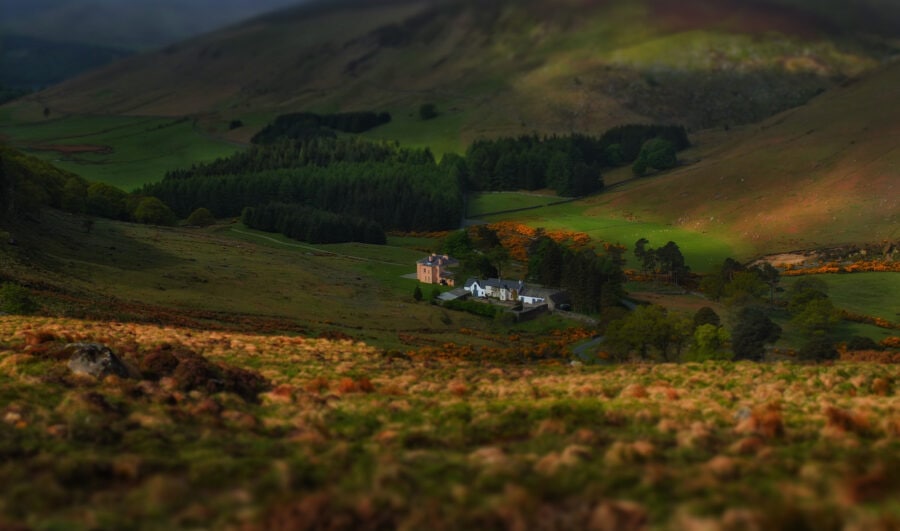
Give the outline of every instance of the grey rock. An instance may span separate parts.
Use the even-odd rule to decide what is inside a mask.
[[[113,375],[123,378],[132,377],[134,372],[107,346],[97,343],[74,343],[66,345],[64,351],[72,353],[67,366],[75,373],[91,375],[99,379],[109,375]]]
[[[742,421],[748,418],[752,415],[752,411],[746,407],[739,410],[734,414],[734,418],[738,421]]]

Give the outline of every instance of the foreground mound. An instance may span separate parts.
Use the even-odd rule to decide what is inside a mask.
[[[818,366],[733,364],[579,367],[551,363],[521,364],[379,351],[361,343],[54,319],[0,318],[0,525],[79,528],[238,526],[249,529],[525,527],[616,529],[702,525],[715,529],[898,525],[900,483],[890,472],[900,466],[900,369],[893,365],[845,364]],[[129,377],[72,375],[62,354],[66,344],[78,341],[104,344],[137,372]]]

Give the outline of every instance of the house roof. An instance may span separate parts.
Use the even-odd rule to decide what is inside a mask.
[[[458,288],[453,290],[442,293],[438,298],[444,301],[456,300],[465,297],[469,295],[469,292],[463,289]]]
[[[505,281],[501,279],[495,278],[485,279],[483,285],[486,287],[490,287],[504,289],[515,289],[518,285],[518,281]]]
[[[448,267],[458,265],[459,261],[447,255],[439,255],[433,254],[417,261],[418,264],[430,266],[441,266]]]

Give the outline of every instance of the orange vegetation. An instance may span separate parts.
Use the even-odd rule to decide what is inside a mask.
[[[512,259],[522,262],[528,261],[528,248],[534,240],[541,233],[559,243],[567,242],[574,247],[579,248],[587,247],[591,242],[590,236],[585,233],[561,230],[543,231],[519,223],[504,221],[490,224],[487,226],[490,230],[495,231],[503,247],[508,250]]]
[[[577,328],[537,337],[526,332],[506,336],[468,329],[458,331],[477,343],[505,345],[501,348],[440,344],[409,352],[386,351],[347,339],[227,332],[168,326],[0,316],[0,447],[8,458],[0,469],[0,499],[18,501],[0,505],[0,527],[123,528],[137,520],[153,528],[316,529],[422,528],[521,529],[783,529],[803,528],[893,529],[900,484],[895,477],[900,430],[900,365],[839,362],[830,365],[729,363],[587,365],[563,363],[558,353],[591,333]],[[53,353],[70,341],[101,341],[141,371],[140,379],[78,377]]]
[[[787,276],[795,276],[819,274],[851,273],[862,272],[900,272],[900,262],[871,260],[869,261],[860,261],[845,265],[834,262],[830,262],[817,267],[803,268],[796,268],[791,264],[786,265],[782,275]]]
[[[452,231],[433,231],[429,232],[425,231],[416,231],[406,232],[390,231],[387,235],[401,237],[405,237],[428,238],[438,240],[442,240],[448,236]]]
[[[853,313],[842,309],[841,316],[844,320],[855,322],[868,324],[887,329],[900,329],[900,324],[896,324],[882,318]]]
[[[885,338],[881,341],[881,345],[888,348],[896,349],[900,349],[900,337],[896,336],[893,336]]]

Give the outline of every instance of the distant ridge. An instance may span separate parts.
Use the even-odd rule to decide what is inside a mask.
[[[895,33],[879,26],[897,15],[891,4],[870,1],[860,6],[883,16],[845,17],[814,2],[795,1],[763,2],[658,0],[590,2],[586,0],[555,1],[383,0],[368,3],[357,0],[302,5],[127,60],[55,87],[41,95],[41,100],[65,112],[170,115],[305,111],[324,112],[388,109],[395,115],[413,112],[419,105],[431,101],[454,116],[464,137],[527,132],[601,131],[618,124],[636,121],[680,122],[694,129],[755,122],[797,105],[851,77],[870,70],[899,50]]]

